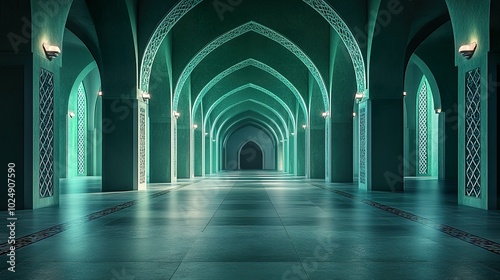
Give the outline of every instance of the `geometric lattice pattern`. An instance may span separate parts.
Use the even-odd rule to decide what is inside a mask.
[[[208,83],[201,91],[198,95],[194,103],[193,108],[193,119],[199,105],[202,101],[203,97],[219,82],[231,74],[237,71],[247,67],[255,67],[269,73],[289,88],[289,90],[293,93],[300,105],[302,109],[307,121],[307,108],[304,100],[295,86],[285,77],[280,73],[273,68],[261,62],[254,59],[250,58],[234,65],[219,74]]]
[[[242,35],[250,32],[254,32],[272,40],[281,45],[298,58],[304,64],[316,81],[320,89],[322,95],[325,111],[329,110],[329,98],[324,81],[318,69],[308,56],[297,46],[282,35],[267,27],[255,22],[248,22],[220,36],[208,44],[199,52],[195,56],[184,69],[179,79],[175,88],[173,103],[173,110],[177,111],[180,93],[191,74],[198,64],[213,51],[222,45]]]
[[[425,76],[422,81],[420,90],[418,96],[418,132],[419,162],[418,160],[419,168],[419,175],[426,175],[428,172],[428,109],[428,99],[427,82]]]
[[[77,101],[77,171],[78,175],[86,175],[86,120],[87,122],[86,115],[86,95],[83,84],[82,82],[78,88]]]
[[[465,152],[465,191],[467,196],[480,197],[481,191],[481,110],[480,106],[481,94],[481,78],[480,69],[478,68],[466,73],[465,115],[465,141],[466,145]]]
[[[335,11],[334,9],[323,0],[302,0],[309,5],[327,20],[327,21],[331,26],[338,34],[341,39],[344,43],[349,53],[354,66],[356,78],[357,86],[357,91],[361,93],[365,91],[365,71],[364,60],[358,44],[355,38],[346,24],[342,19]]]
[[[146,183],[146,111],[144,108],[140,108],[139,123],[139,168],[140,180],[140,184],[142,184]]]
[[[141,71],[141,89],[146,92],[148,92],[149,83],[150,79],[151,71],[155,56],[161,45],[163,41],[172,28],[181,18],[193,8],[197,5],[203,1],[201,0],[181,0],[163,19],[154,32],[150,39],[145,51],[142,62]]]
[[[360,148],[359,161],[359,179],[360,183],[366,184],[366,147],[367,143],[366,134],[366,109],[364,108],[360,108],[359,111],[359,144]]]
[[[172,118],[173,132],[173,148],[174,146],[172,153],[173,153],[172,158],[173,156],[172,164],[173,172],[173,178],[177,178],[177,161],[178,163],[177,156],[177,120],[175,117],[173,120]]]
[[[49,197],[53,196],[54,185],[54,74],[42,68],[41,69],[39,79],[39,127],[40,131],[39,144],[39,153],[40,157],[39,170],[39,194],[41,198]]]
[[[284,101],[274,94],[268,90],[266,89],[251,83],[249,83],[249,84],[241,86],[237,88],[232,90],[219,98],[207,111],[205,115],[204,123],[204,127],[206,127],[209,117],[211,113],[218,105],[219,104],[227,98],[244,90],[247,89],[251,88],[260,91],[269,96],[278,102],[287,112],[289,116],[292,123],[295,123],[295,118],[291,110],[286,104]],[[273,111],[277,113],[274,109]],[[279,115],[280,117],[281,119],[281,115]]]

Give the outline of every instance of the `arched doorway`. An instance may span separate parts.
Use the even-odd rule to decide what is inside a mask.
[[[263,154],[262,150],[259,145],[252,141],[249,141],[242,147],[239,153],[239,161],[240,169],[245,170],[263,170]]]

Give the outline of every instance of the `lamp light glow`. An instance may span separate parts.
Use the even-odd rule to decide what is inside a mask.
[[[407,96],[407,92],[405,90],[403,93],[403,96]]]
[[[326,119],[327,118],[329,117],[329,112],[323,112],[322,115],[322,117]]]
[[[307,128],[307,125],[303,124],[305,125],[302,125],[302,128],[305,129]]]
[[[179,118],[181,114],[179,112],[175,111],[173,111],[173,115],[177,120]]]
[[[195,123],[193,126],[194,129],[197,129],[198,127],[197,123],[196,125]]]
[[[357,113],[356,115],[356,112],[353,112],[352,116],[353,114],[353,117],[356,117]]]
[[[69,111],[68,114],[68,115],[70,118],[74,118],[76,115],[73,111]]]
[[[355,94],[355,98],[357,101],[361,101],[363,99],[364,95],[363,93],[359,93],[359,92]]]
[[[442,110],[441,108],[437,108],[436,110],[435,108],[435,113],[438,114],[439,114],[443,111]]]
[[[103,93],[100,89],[98,92],[98,96],[102,97],[103,95]]]

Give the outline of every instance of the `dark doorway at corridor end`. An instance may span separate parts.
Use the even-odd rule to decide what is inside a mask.
[[[239,163],[240,169],[245,170],[263,170],[263,154],[262,150],[259,145],[252,141],[250,141],[244,145],[240,151],[239,156]]]

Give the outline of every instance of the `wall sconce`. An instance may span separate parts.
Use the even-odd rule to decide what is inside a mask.
[[[356,113],[354,112],[352,113],[353,117],[356,117]]]
[[[69,111],[68,114],[68,115],[70,118],[74,118],[76,116],[74,112],[73,111]]]
[[[404,98],[406,95],[407,97],[407,92],[405,90],[403,93]]]
[[[175,111],[173,111],[173,115],[177,120],[179,118],[181,114],[179,112]]]
[[[151,99],[151,95],[150,94],[146,92],[142,92],[142,95],[143,101],[149,101]]]
[[[199,127],[198,126],[197,124],[194,124],[193,127],[195,130]]]
[[[101,97],[103,96],[103,93],[100,89],[98,92],[98,96]]]
[[[322,117],[326,119],[327,118],[329,117],[329,112],[323,112],[322,115]]]
[[[305,129],[307,128],[307,125],[303,124],[305,125],[302,125],[302,128]]]
[[[363,99],[364,95],[363,93],[359,93],[359,92],[355,94],[355,99],[358,103],[359,102]]]
[[[61,51],[59,47],[54,45],[50,45],[45,43],[43,43],[43,47],[46,57],[50,60],[51,60],[56,57],[61,53]]]
[[[473,55],[477,47],[477,43],[476,42],[472,42],[472,43],[466,45],[462,45],[459,49],[459,53],[464,57],[467,59],[470,59]]]
[[[208,133],[206,131],[205,136],[208,136]]]
[[[293,132],[290,134],[293,136],[296,134]]]
[[[439,114],[443,111],[442,110],[441,108],[437,108],[436,110],[435,108],[435,113],[438,114]]]

